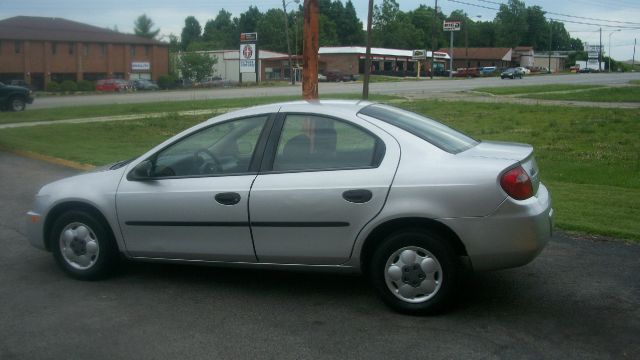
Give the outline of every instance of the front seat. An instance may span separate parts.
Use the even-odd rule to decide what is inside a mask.
[[[302,169],[306,168],[311,156],[311,142],[309,137],[305,134],[300,134],[288,140],[283,149],[282,155],[274,162],[274,170],[283,170]]]

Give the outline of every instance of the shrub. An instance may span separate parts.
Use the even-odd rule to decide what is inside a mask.
[[[55,81],[52,81],[48,83],[47,88],[46,90],[50,92],[59,92],[60,90],[60,84]]]
[[[93,91],[95,88],[93,82],[85,80],[84,80],[77,82],[77,89],[80,91]]]
[[[74,92],[78,90],[78,87],[75,81],[68,80],[64,80],[60,85],[60,89],[65,92]]]
[[[164,75],[159,77],[157,82],[159,87],[162,89],[172,89],[176,87],[176,79],[174,76],[170,75]]]

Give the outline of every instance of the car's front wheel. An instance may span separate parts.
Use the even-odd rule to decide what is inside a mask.
[[[71,210],[64,213],[55,220],[50,236],[52,252],[59,266],[70,276],[82,280],[95,280],[106,277],[113,271],[118,261],[118,251],[113,237],[106,224],[91,213],[79,210]]]
[[[10,110],[15,112],[24,111],[26,107],[26,101],[21,97],[17,96],[10,99],[9,106]]]
[[[376,290],[384,302],[395,310],[404,313],[424,315],[434,313],[445,309],[451,302],[456,286],[458,269],[457,258],[454,251],[446,240],[438,235],[422,229],[410,229],[393,233],[375,250],[370,264],[369,275]]]

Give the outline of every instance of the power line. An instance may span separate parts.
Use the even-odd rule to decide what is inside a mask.
[[[613,25],[607,24],[602,24],[586,22],[576,21],[563,19],[553,18],[547,18],[547,19],[560,22],[564,22],[578,24],[595,26],[629,30],[640,29],[640,24],[637,26]],[[448,0],[446,1],[477,7],[492,10],[499,11],[501,10],[495,8],[467,2],[458,0]],[[484,0],[476,0],[479,1],[488,2],[490,1]],[[504,5],[501,3],[491,2],[491,3]]]
[[[597,21],[603,22],[607,22],[625,24],[637,25],[640,26],[640,23],[623,21],[603,19],[586,17],[579,16],[559,13],[544,10],[544,12],[548,14],[566,17]],[[508,5],[503,3],[487,0],[476,0],[476,1],[493,4],[500,5]]]

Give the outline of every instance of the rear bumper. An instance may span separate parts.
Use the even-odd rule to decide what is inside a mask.
[[[485,217],[471,218],[439,219],[457,233],[465,246],[474,271],[484,271],[515,267],[525,265],[534,259],[542,250],[552,235],[553,221],[553,212],[549,192],[544,185],[540,184],[537,196],[521,201],[508,198],[490,215]]]

